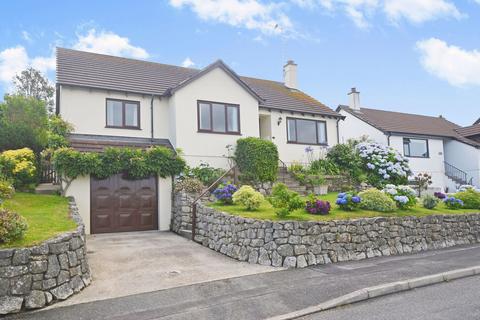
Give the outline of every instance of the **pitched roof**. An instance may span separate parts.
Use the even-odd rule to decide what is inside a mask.
[[[358,112],[347,106],[342,105],[337,108],[337,111],[344,110],[376,128],[386,133],[396,133],[431,136],[451,138],[479,148],[480,144],[459,134],[456,130],[462,127],[442,117],[437,117],[397,112],[366,108],[361,108]]]
[[[480,135],[480,121],[479,123],[469,126],[456,129],[455,130],[456,132],[465,137],[470,137],[478,135]]]
[[[260,98],[260,107],[280,110],[337,117],[342,117],[330,108],[299,90],[290,89],[280,82],[238,76],[222,62],[218,61],[202,70],[132,59],[61,48],[57,48],[57,67],[56,75],[58,84],[95,88],[144,94],[168,95],[214,67],[221,67],[233,76],[235,80],[253,95]]]

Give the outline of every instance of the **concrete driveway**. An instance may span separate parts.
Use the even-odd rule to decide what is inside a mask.
[[[239,262],[170,232],[137,232],[93,235],[87,237],[87,252],[93,278],[92,284],[80,293],[63,302],[55,304],[52,307],[56,307],[113,298],[210,281],[280,270],[275,268]]]

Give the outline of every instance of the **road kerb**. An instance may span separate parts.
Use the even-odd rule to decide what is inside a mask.
[[[480,274],[480,265],[472,267],[454,270],[437,274],[384,284],[358,290],[342,296],[322,303],[318,305],[295,311],[290,313],[269,318],[266,320],[290,320],[309,315],[330,309],[387,295],[430,285],[436,284],[447,281],[463,278]]]

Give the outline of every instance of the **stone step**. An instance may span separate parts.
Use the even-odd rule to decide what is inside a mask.
[[[60,190],[60,185],[49,183],[41,183],[43,184],[39,184],[35,189],[35,193],[40,194],[57,194]]]

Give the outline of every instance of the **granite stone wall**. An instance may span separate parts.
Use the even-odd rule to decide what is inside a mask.
[[[333,263],[343,261],[359,260],[373,257],[394,255],[417,252],[479,242],[480,238],[480,214],[436,215],[421,217],[360,218],[351,220],[325,221],[284,221],[276,222],[244,218],[220,212],[199,203],[197,211],[197,225],[195,241],[203,245],[237,260],[278,267],[301,268],[311,265]],[[183,217],[190,215],[187,194],[178,194],[175,201],[174,214]]]
[[[58,300],[64,300],[83,289],[90,284],[91,276],[86,254],[86,242],[83,222],[73,199],[70,199],[69,207],[71,215],[77,224],[76,230],[62,234],[54,238],[48,240],[37,246],[26,248],[0,249],[0,314],[14,313],[18,311],[42,308]]]

